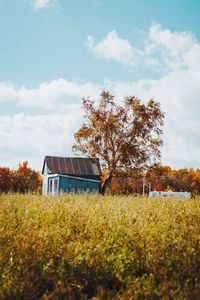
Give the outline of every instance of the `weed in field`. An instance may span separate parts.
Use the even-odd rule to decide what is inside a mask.
[[[199,299],[200,290],[200,200],[174,200],[108,196],[104,197],[96,195],[63,195],[59,197],[49,197],[13,194],[0,196],[0,299],[87,299],[95,296],[99,299]]]

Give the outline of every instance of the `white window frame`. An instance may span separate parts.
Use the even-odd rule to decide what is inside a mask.
[[[59,177],[49,177],[48,182],[48,194],[53,195],[57,195],[59,190]]]

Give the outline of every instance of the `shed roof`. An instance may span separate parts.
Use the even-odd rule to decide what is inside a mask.
[[[101,170],[99,162],[99,159],[95,158],[91,158],[63,157],[49,156],[45,156],[42,172],[43,175],[44,171],[45,163],[47,164],[47,167],[50,173],[55,174],[61,174],[79,176],[100,176],[101,174]]]

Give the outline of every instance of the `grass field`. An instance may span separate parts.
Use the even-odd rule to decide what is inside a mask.
[[[200,199],[192,200],[166,200],[113,196],[93,196],[89,195],[81,196],[69,195],[57,197],[47,197],[27,195],[1,195],[0,200],[0,299],[86,299],[90,298],[97,299],[187,299],[191,300],[200,299]]]

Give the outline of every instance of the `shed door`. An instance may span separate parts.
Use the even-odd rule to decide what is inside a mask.
[[[58,194],[59,183],[58,180],[60,179],[56,178],[49,178],[49,188],[48,193],[54,195]]]

